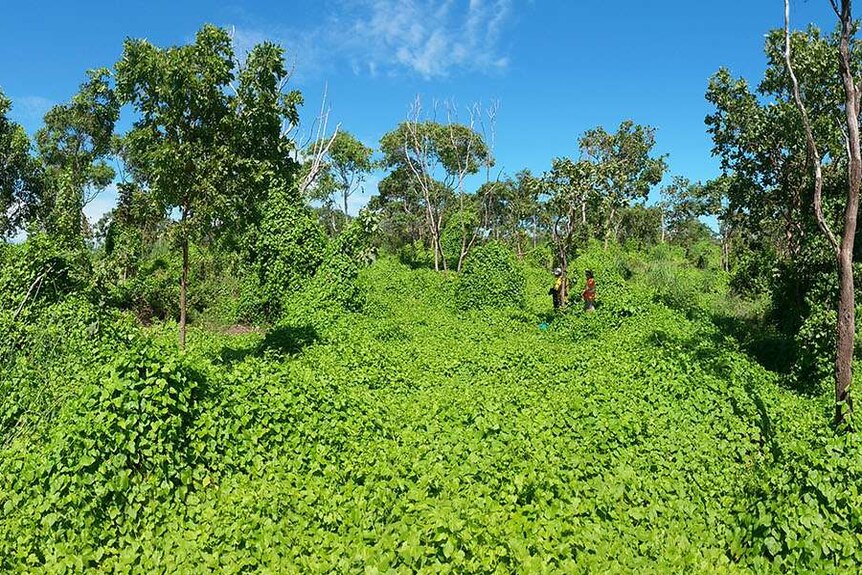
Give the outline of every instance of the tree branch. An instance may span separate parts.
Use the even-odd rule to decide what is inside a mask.
[[[18,307],[13,317],[13,321],[17,319],[25,306],[26,303],[34,289],[37,289],[48,274],[52,271],[54,265],[53,263],[49,265],[47,269],[37,276],[31,284],[24,298]]]
[[[792,90],[795,103],[801,115],[806,138],[806,142],[809,156],[814,168],[814,208],[818,225],[836,254],[841,250],[836,237],[826,221],[823,211],[822,202],[822,187],[823,183],[821,158],[817,148],[809,118],[800,94],[799,83],[791,63],[791,40],[789,18],[790,11],[789,6],[789,0],[784,0],[785,8],[785,23],[784,27],[785,37],[785,61],[792,84]],[[829,0],[835,8],[834,0]]]

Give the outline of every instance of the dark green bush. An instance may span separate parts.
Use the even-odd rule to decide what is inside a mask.
[[[434,262],[433,251],[418,240],[417,242],[409,243],[402,246],[397,250],[397,256],[402,263],[413,268],[433,268]]]
[[[714,241],[705,239],[697,242],[690,246],[686,251],[686,256],[689,262],[698,269],[718,269],[721,264],[721,248]]]
[[[10,310],[20,316],[30,313],[37,313],[40,308],[58,301],[67,295],[74,293],[81,293],[89,291],[90,265],[85,253],[67,247],[62,243],[44,234],[35,234],[19,245],[0,243],[0,309]]]
[[[254,255],[254,266],[257,272],[261,293],[261,303],[251,302],[251,310],[260,305],[259,313],[269,319],[276,319],[281,313],[281,305],[285,298],[296,292],[313,275],[324,259],[327,242],[326,235],[314,213],[302,206],[298,206],[286,201],[280,201],[281,195],[275,194],[268,200]]]
[[[526,279],[518,261],[513,252],[503,244],[492,242],[474,249],[467,258],[458,285],[456,296],[458,307],[464,310],[481,309],[491,307],[524,307],[526,295]]]

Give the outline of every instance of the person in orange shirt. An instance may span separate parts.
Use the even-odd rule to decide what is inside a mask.
[[[594,311],[595,309],[596,286],[592,270],[585,270],[586,282],[586,288],[581,294],[584,301],[584,311]]]

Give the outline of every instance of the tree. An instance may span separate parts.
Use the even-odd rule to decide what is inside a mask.
[[[40,157],[45,169],[45,188],[48,193],[43,206],[44,227],[53,235],[70,244],[80,244],[87,223],[82,209],[112,182],[115,173],[107,160],[113,152],[114,127],[119,115],[119,102],[109,82],[111,72],[105,68],[87,72],[87,79],[69,103],[55,106],[46,113],[44,127],[37,132],[36,137]]]
[[[373,149],[366,146],[348,132],[342,130],[337,132],[329,148],[328,157],[330,170],[338,186],[342,201],[343,214],[348,215],[348,199],[359,187],[366,177],[372,170],[374,166],[372,159]]]
[[[167,217],[163,207],[155,204],[151,195],[134,182],[122,182],[117,185],[117,205],[100,219],[96,227],[97,240],[101,239],[107,257],[115,263],[118,269],[120,279],[125,280],[136,275],[138,264],[166,231]]]
[[[7,115],[11,108],[11,102],[0,90],[0,238],[11,235],[19,230],[27,215],[28,209],[34,201],[32,197],[35,183],[35,165],[30,153],[30,141],[23,127],[9,119]]]
[[[709,199],[704,191],[704,187],[700,182],[694,183],[681,176],[674,176],[670,184],[661,189],[662,200],[659,205],[662,211],[661,242],[665,241],[667,235],[678,240],[682,229],[690,227],[691,222],[709,213]]]
[[[541,190],[540,179],[535,177],[528,168],[518,172],[515,176],[515,185],[513,198],[511,204],[511,212],[514,225],[519,231],[528,230],[527,234],[531,240],[533,249],[538,244],[541,207],[539,201],[539,197]]]
[[[707,115],[706,122],[714,143],[713,154],[719,155],[724,174],[733,174],[734,186],[728,189],[728,200],[733,209],[746,211],[753,227],[762,228],[780,223],[780,235],[773,238],[787,258],[797,256],[802,248],[804,212],[802,202],[807,183],[805,179],[805,151],[799,139],[797,111],[788,103],[785,85],[775,80],[771,71],[754,94],[744,79],[734,79],[726,69],[721,69],[711,78],[706,97],[716,108],[715,113]],[[777,66],[774,35],[770,34],[767,44],[770,71]],[[757,95],[772,99],[773,103],[762,103]],[[812,48],[821,42],[815,36],[811,41]],[[815,57],[816,52],[812,50],[809,57]]]
[[[624,209],[621,215],[620,238],[621,243],[625,244],[629,243],[640,249],[644,249],[654,245],[660,241],[662,226],[662,212],[660,208],[655,206],[646,206],[638,204]]]
[[[599,127],[586,131],[578,142],[583,156],[594,165],[596,189],[601,199],[604,223],[604,236],[606,248],[610,238],[618,232],[620,211],[634,201],[646,199],[651,188],[661,180],[666,169],[665,156],[655,158],[651,156],[655,143],[655,128],[639,125],[629,119],[621,123],[616,133],[611,134]]]
[[[368,206],[380,215],[380,239],[393,249],[397,249],[409,244],[414,246],[426,242],[426,216],[421,201],[421,195],[406,169],[396,168],[378,183],[378,195],[372,196]]]
[[[421,120],[421,108],[417,100],[407,120],[381,138],[380,149],[383,154],[382,166],[391,171],[380,185],[384,188],[398,187],[403,192],[412,192],[417,196],[413,200],[423,209],[425,225],[434,255],[435,270],[447,269],[441,241],[441,234],[448,205],[462,193],[464,179],[467,175],[477,173],[490,159],[490,154],[481,136],[469,126],[455,123],[443,124],[430,120]]]
[[[843,228],[838,238],[832,229],[823,211],[823,160],[792,63],[792,46],[789,19],[790,15],[789,0],[785,0],[785,59],[792,86],[793,99],[801,115],[807,149],[814,176],[813,206],[819,228],[828,241],[836,258],[839,284],[835,371],[835,422],[838,427],[852,418],[852,399],[850,393],[855,335],[855,287],[853,273],[853,257],[859,205],[859,190],[862,183],[862,148],[860,144],[859,110],[862,88],[855,76],[858,70],[851,46],[857,25],[852,16],[852,0],[832,0],[830,3],[840,23],[840,39],[837,54],[838,66],[844,92],[844,101],[847,187],[844,202]]]
[[[741,227],[743,216],[730,201],[734,189],[739,183],[738,179],[728,174],[722,174],[717,178],[708,181],[700,189],[703,195],[703,204],[705,208],[705,215],[712,216],[717,219],[719,226],[719,236],[721,244],[722,260],[722,269],[726,272],[731,272],[731,248],[735,234]]]
[[[515,183],[510,180],[485,182],[476,192],[479,210],[479,225],[487,235],[496,240],[504,239],[510,236],[514,236],[515,228],[513,224],[514,216],[512,203],[515,197],[516,189]],[[518,248],[519,258],[523,253]]]
[[[145,182],[156,202],[167,212],[179,210],[180,218],[177,229],[182,257],[180,300],[179,346],[185,348],[190,238],[216,225],[224,212],[221,208],[231,204],[225,183],[231,174],[231,138],[235,125],[231,99],[227,91],[234,78],[234,63],[230,37],[225,31],[211,26],[205,26],[199,31],[193,44],[160,49],[144,40],[126,40],[121,60],[117,64],[117,88],[124,102],[132,104],[139,116],[126,140],[126,154],[133,172],[139,181]]]
[[[297,148],[291,134],[299,124],[299,107],[303,102],[302,94],[297,90],[285,90],[291,76],[285,64],[284,48],[270,42],[262,42],[250,50],[242,64],[238,65],[237,84],[230,102],[233,109],[233,128],[230,133],[231,163],[234,176],[225,183],[231,188],[224,198],[232,203],[221,215],[222,219],[230,217],[231,221],[221,221],[221,228],[232,236],[247,236],[256,232],[261,223],[263,206],[273,190],[289,190],[290,201],[298,205],[303,201],[295,183],[300,166],[296,158]],[[247,238],[249,245],[253,245],[254,238]]]
[[[587,203],[595,190],[597,173],[595,165],[587,160],[574,161],[564,157],[552,159],[552,169],[545,174],[540,183],[543,191],[549,196],[546,215],[552,242],[555,248],[556,258],[565,278],[567,274],[568,259],[574,254],[575,245],[579,241],[585,241],[589,236],[587,213]],[[564,306],[567,298],[565,289],[562,298]],[[564,288],[568,283],[563,281]]]

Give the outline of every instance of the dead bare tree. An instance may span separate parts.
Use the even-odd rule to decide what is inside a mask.
[[[335,139],[340,128],[340,123],[336,125],[331,136],[326,136],[329,117],[331,110],[327,105],[327,90],[325,86],[322,98],[320,112],[315,120],[311,131],[305,142],[299,146],[298,154],[305,162],[307,167],[303,172],[297,184],[298,190],[302,196],[306,196],[309,190],[316,182],[318,178],[325,168],[325,159]],[[283,131],[287,134],[296,127],[288,126]]]
[[[441,241],[441,232],[444,210],[439,199],[439,187],[433,176],[440,162],[439,156],[434,150],[434,142],[423,125],[421,99],[417,96],[409,111],[405,124],[404,154],[406,162],[418,185],[424,202],[426,221],[433,249],[435,270],[439,272],[442,264],[443,270],[447,270],[447,264],[443,253]]]
[[[843,221],[843,228],[840,239],[835,235],[824,215],[822,203],[822,159],[814,137],[810,119],[801,96],[799,84],[792,65],[789,0],[784,0],[785,16],[785,61],[792,85],[793,98],[802,118],[808,152],[814,173],[814,209],[817,223],[833,250],[837,262],[839,282],[838,313],[835,367],[835,425],[840,426],[852,418],[852,403],[850,394],[855,333],[855,298],[852,262],[859,204],[859,191],[862,180],[862,154],[860,150],[859,111],[862,86],[854,77],[851,60],[850,46],[854,28],[851,0],[829,1],[840,23],[839,68],[845,95],[844,109],[846,124],[844,132],[848,163],[847,170],[847,193]]]
[[[469,129],[468,136],[463,143],[463,155],[462,152],[461,138],[455,127],[457,123],[457,107],[451,102],[447,106],[447,133],[452,150],[459,150],[455,155],[456,165],[456,193],[458,198],[461,215],[459,223],[461,228],[461,242],[457,266],[457,272],[461,271],[466,256],[477,240],[478,234],[478,228],[475,224],[469,231],[465,217],[465,206],[466,194],[464,188],[464,180],[471,171],[471,158],[475,141],[472,137],[477,115],[481,118],[481,110],[478,103],[469,109]]]

